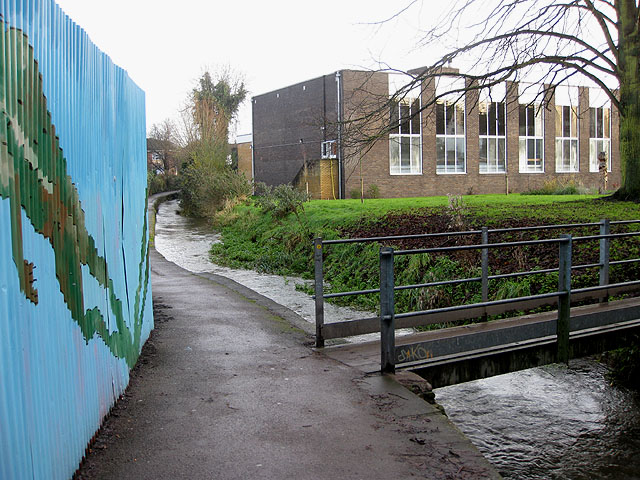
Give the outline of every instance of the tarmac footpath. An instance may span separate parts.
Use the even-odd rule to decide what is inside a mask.
[[[293,312],[228,279],[210,274],[193,274],[173,264],[152,249],[151,272],[156,329],[145,346],[126,393],[106,419],[76,477],[80,479],[342,479],[490,479],[501,478],[464,435],[435,408],[406,389],[392,376],[368,375],[329,358],[312,348],[312,338],[301,327],[307,324]]]

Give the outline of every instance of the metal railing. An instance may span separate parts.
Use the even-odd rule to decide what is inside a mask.
[[[638,236],[640,232],[610,234],[611,225],[639,224],[640,220],[612,222],[605,220],[595,223],[552,225],[506,229],[489,229],[485,227],[481,230],[400,236],[373,237],[358,239],[324,240],[318,238],[314,240],[316,330],[316,347],[323,347],[326,339],[344,337],[366,333],[381,332],[383,344],[388,342],[395,329],[463,320],[499,314],[514,310],[523,310],[558,304],[560,310],[566,309],[564,297],[576,300],[596,298],[603,302],[610,296],[639,288],[640,282],[625,282],[617,284],[609,284],[610,266],[640,262],[640,258],[610,261],[611,239]],[[380,252],[380,288],[325,294],[323,272],[323,246],[327,245],[420,239],[471,235],[481,235],[481,244],[409,250],[394,250],[384,246]],[[463,250],[481,250],[482,275],[476,277],[418,284],[396,286],[388,272],[387,258],[411,254],[454,252]],[[421,311],[393,314],[392,328],[385,324],[388,313],[382,314],[383,308],[392,308],[395,291],[466,283],[481,282],[482,302],[473,304],[451,306]],[[536,295],[489,301],[489,281],[538,274],[558,273],[562,281],[570,282],[570,270],[599,268],[599,286],[575,289],[567,294],[563,282],[559,283],[558,291]],[[489,275],[489,250],[494,249],[556,243],[561,246],[569,243],[569,256],[564,258],[560,247],[558,268]],[[324,317],[324,299],[380,293],[380,316],[325,324]],[[563,236],[551,239],[495,243],[489,243],[489,234],[496,233],[584,228],[585,227],[599,227],[599,235],[579,237]],[[572,265],[570,253],[572,242],[599,241],[599,263]],[[567,267],[569,274],[563,273]]]

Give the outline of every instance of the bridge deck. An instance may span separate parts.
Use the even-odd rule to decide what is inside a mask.
[[[421,368],[428,364],[440,364],[468,359],[476,352],[484,352],[512,350],[517,350],[536,343],[555,344],[557,312],[552,311],[542,313],[456,327],[417,333],[410,335],[396,337],[397,348],[407,345],[407,349],[399,348],[402,357],[413,361],[399,366],[401,368]],[[571,308],[571,331],[574,337],[577,333],[640,319],[640,297],[604,303]],[[379,340],[365,343],[338,345],[323,348],[324,354],[341,362],[368,373],[380,371],[380,345]]]

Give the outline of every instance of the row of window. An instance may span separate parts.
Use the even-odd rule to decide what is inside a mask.
[[[422,174],[422,139],[420,105],[419,99],[405,99],[391,109],[390,156],[390,174]],[[436,172],[440,174],[466,173],[466,118],[464,103],[443,100],[436,103]],[[479,102],[479,173],[506,173],[506,106],[504,102]],[[539,104],[519,105],[519,172],[524,173],[535,173],[544,172],[544,132],[543,109]],[[578,172],[578,119],[576,107],[557,105],[555,114],[556,172]],[[611,171],[611,117],[609,108],[590,108],[590,157],[589,171],[599,172],[598,154],[604,152],[608,162],[607,169]]]

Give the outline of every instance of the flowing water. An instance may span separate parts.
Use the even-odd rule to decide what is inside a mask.
[[[592,360],[572,361],[570,366],[552,365],[435,390],[436,398],[450,417],[496,467],[506,479],[622,479],[640,479],[640,395],[611,386],[606,378],[606,368]],[[169,260],[193,272],[211,272],[228,277],[291,309],[312,323],[314,312],[313,299],[294,288],[304,280],[263,274],[252,271],[228,269],[211,263],[208,254],[211,244],[220,238],[205,225],[180,216],[177,201],[161,204],[156,223],[156,249]],[[325,304],[328,322],[361,317],[361,312]]]
[[[606,367],[591,359],[572,360],[570,366],[552,365],[443,388],[436,390],[436,399],[445,409],[449,416],[506,479],[640,479],[640,395],[611,386],[606,378]]]

